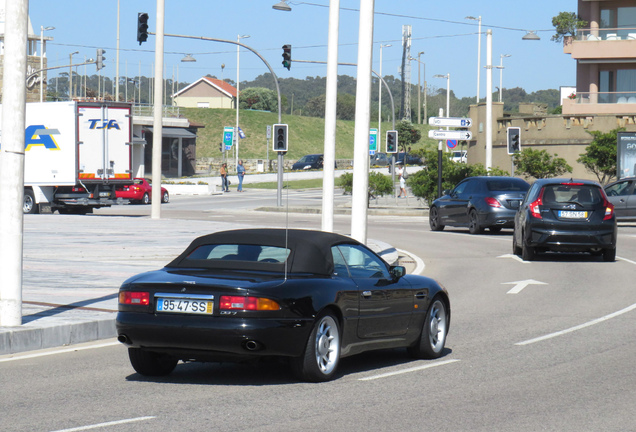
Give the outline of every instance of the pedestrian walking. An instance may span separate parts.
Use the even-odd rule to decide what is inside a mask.
[[[227,164],[223,163],[220,169],[220,173],[222,184],[221,184],[223,193],[224,192],[229,192],[229,184],[227,174]]]
[[[400,188],[400,192],[398,196],[398,198],[404,197],[405,199],[407,196],[405,186],[406,186],[405,173],[405,167],[401,166],[403,165],[401,164],[398,165],[397,173],[399,177]]]
[[[239,192],[243,192],[243,190],[242,185],[245,173],[245,168],[242,160],[239,160],[237,168],[238,184],[237,191]]]

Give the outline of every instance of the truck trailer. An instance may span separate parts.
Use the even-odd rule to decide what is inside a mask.
[[[68,101],[60,102],[26,103],[24,191],[23,213],[50,213],[56,211],[62,214],[81,214],[92,213],[93,209],[119,204],[127,204],[128,201],[115,196],[115,185],[132,182],[131,154],[132,132],[131,104],[115,102],[89,102]],[[0,125],[2,112],[0,108]]]

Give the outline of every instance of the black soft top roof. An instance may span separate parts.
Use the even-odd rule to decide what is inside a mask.
[[[360,245],[361,243],[347,236],[323,231],[292,229],[239,229],[237,230],[222,231],[195,238],[184,252],[166,266],[172,268],[199,268],[274,271],[284,272],[285,263],[274,263],[214,260],[188,259],[189,255],[196,249],[204,245],[221,244],[231,244],[262,245],[288,248],[290,252],[287,262],[287,273],[309,273],[327,275],[332,274],[334,269],[331,247],[340,244],[355,244]]]

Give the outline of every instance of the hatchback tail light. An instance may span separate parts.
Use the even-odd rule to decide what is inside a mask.
[[[489,206],[497,208],[502,207],[501,203],[495,198],[493,197],[486,197],[484,200]]]
[[[279,304],[272,300],[264,298],[240,296],[221,296],[219,306],[221,310],[247,310],[252,311],[275,310],[279,310],[280,308]]]
[[[119,293],[119,303],[126,305],[149,305],[150,301],[150,292],[139,292],[127,291],[123,291]]]
[[[542,189],[537,199],[529,205],[530,212],[531,216],[540,219],[542,219],[540,212],[539,206],[543,204],[542,200],[544,192],[545,189]]]
[[[608,220],[612,218],[614,214],[614,205],[612,204],[604,198],[604,204],[605,212],[603,220]]]

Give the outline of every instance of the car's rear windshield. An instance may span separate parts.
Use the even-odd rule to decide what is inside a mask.
[[[508,179],[493,179],[487,181],[487,189],[490,191],[515,192],[526,192],[530,187],[528,183],[522,180],[514,178]]]
[[[578,203],[583,205],[588,204],[598,204],[603,202],[603,199],[600,187],[593,185],[569,183],[571,184],[564,184],[548,185],[544,186],[543,196],[542,199],[544,204]]]
[[[289,255],[290,250],[282,247],[245,244],[209,244],[200,246],[190,253],[187,258],[189,260],[226,260],[250,262],[283,263]]]

